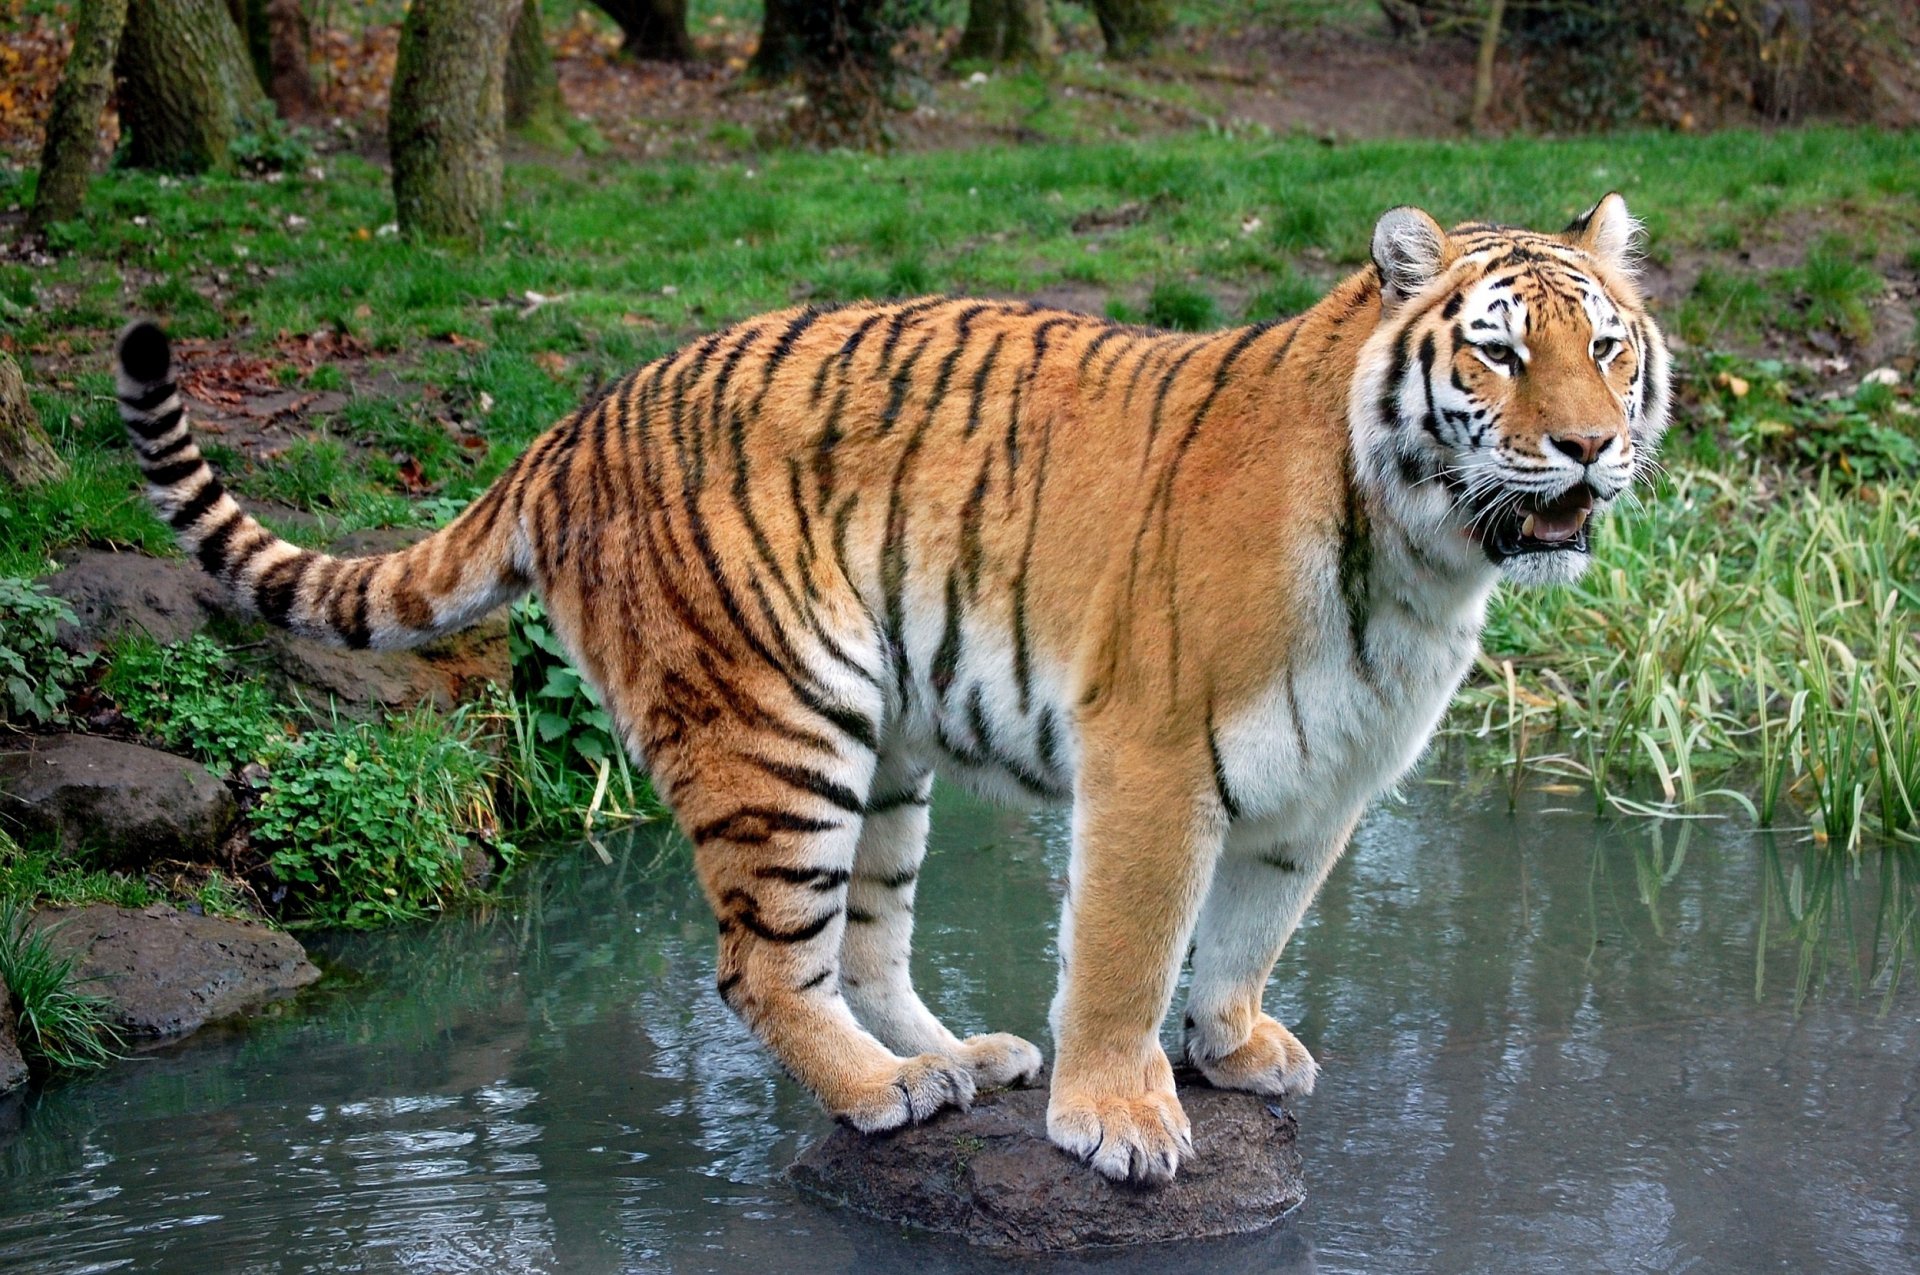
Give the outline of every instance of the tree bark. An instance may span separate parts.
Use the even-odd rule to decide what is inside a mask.
[[[629,56],[644,60],[682,62],[694,59],[694,50],[687,27],[687,0],[594,0],[621,28],[625,37],[621,52]]]
[[[227,170],[231,143],[241,133],[266,123],[271,113],[240,34],[221,0],[130,0],[116,67],[121,86],[121,119],[132,135],[127,161],[133,166],[188,173]]]
[[[270,60],[271,44],[265,0],[225,0],[227,9],[233,21],[263,89],[268,85],[271,72]]]
[[[894,75],[892,48],[898,34],[893,0],[814,0],[796,5],[793,15],[800,47],[800,70],[808,101],[790,122],[797,139],[825,147],[873,148],[886,143],[885,113]]]
[[[311,30],[300,0],[267,0],[265,11],[269,47],[267,88],[269,96],[283,119],[293,120],[304,118],[312,109],[314,96],[311,68]]]
[[[1485,131],[1487,114],[1493,94],[1493,71],[1500,38],[1505,9],[1505,0],[1491,0],[1483,21],[1476,61],[1475,75],[1469,112],[1469,126],[1476,133]]]
[[[50,224],[79,216],[99,146],[99,124],[112,87],[112,70],[125,25],[127,0],[83,0],[73,27],[73,46],[51,105],[33,205],[26,226],[28,234],[40,235]]]
[[[23,378],[17,366],[9,356],[0,352],[0,478],[17,488],[39,485],[65,476],[67,468],[42,429],[27,395]]]
[[[550,49],[545,41],[540,0],[524,0],[510,37],[505,74],[505,126],[543,144],[558,144],[565,140],[564,107]]]
[[[1091,0],[1110,57],[1127,59],[1145,56],[1172,25],[1171,0]]]
[[[520,0],[414,0],[404,20],[390,101],[389,144],[399,228],[411,239],[458,241],[477,246],[500,204],[506,53]]]
[[[970,0],[966,26],[954,54],[954,61],[1029,62],[1048,62],[1055,56],[1056,43],[1045,0]]]
[[[758,46],[749,66],[750,73],[765,81],[783,80],[798,69],[801,59],[801,49],[798,14],[808,0],[765,0],[763,22]]]

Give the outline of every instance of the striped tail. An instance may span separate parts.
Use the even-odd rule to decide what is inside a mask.
[[[171,525],[184,549],[223,584],[238,607],[297,634],[352,648],[401,649],[471,624],[530,588],[531,558],[519,515],[525,494],[518,464],[446,528],[404,551],[350,559],[304,550],[265,529],[229,496],[195,445],[173,377],[170,343],[158,325],[143,319],[126,327],[116,345],[117,391],[122,413],[155,510]]]

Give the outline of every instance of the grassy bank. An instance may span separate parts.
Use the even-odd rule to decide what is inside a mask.
[[[1419,202],[1443,218],[1481,217],[1552,226],[1616,187],[1650,224],[1648,275],[1663,319],[1682,340],[1686,387],[1665,479],[1600,533],[1597,569],[1577,589],[1504,597],[1486,639],[1487,661],[1449,724],[1498,748],[1516,784],[1574,775],[1591,783],[1597,806],[1689,813],[1744,806],[1761,820],[1806,823],[1844,849],[1920,836],[1920,663],[1912,633],[1920,574],[1920,498],[1909,360],[1884,384],[1860,384],[1871,363],[1911,359],[1912,283],[1920,271],[1920,180],[1911,137],[1857,129],[1789,133],[1340,145],[1207,135],[1127,146],[1046,146],[876,157],[757,154],[726,164],[514,166],[508,208],[487,251],[470,257],[414,248],[389,233],[391,202],[382,172],[352,155],[302,156],[274,178],[183,182],[119,172],[97,182],[84,220],[58,229],[54,260],[0,263],[0,340],[27,364],[36,406],[74,472],[31,496],[0,493],[0,576],[36,577],[62,547],[86,543],[172,553],[167,534],[139,502],[104,370],[112,333],[128,312],[157,314],[183,339],[190,383],[217,407],[216,458],[279,531],[312,545],[361,527],[441,523],[582,394],[700,331],[777,305],[940,290],[1024,296],[1187,327],[1293,312],[1362,260],[1372,220],[1386,205]],[[183,684],[176,660],[205,674],[211,706],[155,709],[152,729],[202,721],[206,737],[172,744],[228,767],[271,754],[274,770],[365,795],[364,758],[391,760],[396,801],[441,801],[424,774],[464,776],[453,791],[503,793],[480,813],[468,795],[446,798],[468,830],[493,825],[506,841],[579,829],[582,811],[648,808],[589,698],[558,662],[536,610],[517,614],[513,695],[466,712],[356,729],[311,724],[293,741],[284,705],[250,703],[244,640],[186,655],[128,646],[76,677],[108,689]],[[353,876],[305,916],[373,922],[428,911],[450,897],[403,875],[423,830],[367,872],[288,859],[273,870],[291,888]],[[283,846],[315,842],[297,811],[271,825]],[[502,741],[454,765],[437,740]],[[29,177],[0,173],[0,207],[23,199]],[[349,829],[355,811],[327,806],[327,828]]]

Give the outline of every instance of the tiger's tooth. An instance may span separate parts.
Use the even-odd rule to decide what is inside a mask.
[[[1589,517],[1589,511],[1585,509],[1575,510],[1574,528],[1576,532],[1580,529],[1583,528]]]
[[[1523,521],[1521,529],[1521,534],[1525,537],[1534,537],[1536,528],[1536,516],[1532,514],[1528,514]]]

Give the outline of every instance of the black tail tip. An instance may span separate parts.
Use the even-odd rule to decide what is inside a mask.
[[[163,330],[152,320],[135,320],[125,328],[118,339],[116,351],[119,366],[129,379],[140,384],[153,384],[166,380],[171,364],[171,351],[169,342]]]

